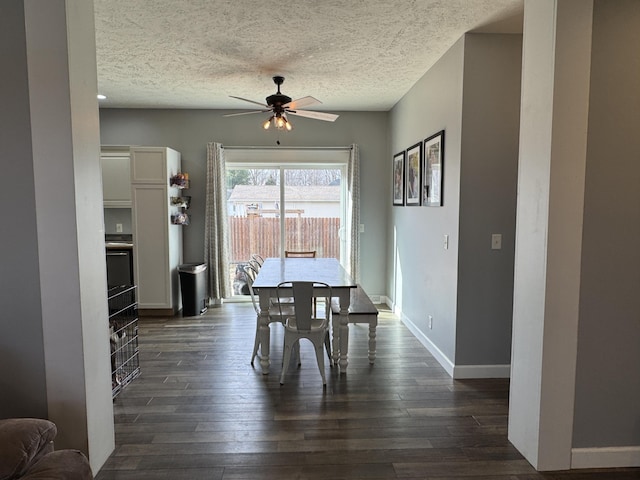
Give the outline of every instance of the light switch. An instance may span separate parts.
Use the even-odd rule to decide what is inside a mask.
[[[500,234],[492,234],[491,239],[491,246],[492,250],[501,250],[502,246],[502,235]]]
[[[443,246],[445,250],[447,250],[449,246],[449,235],[447,234],[444,235]]]
[[[122,233],[123,231],[123,224],[119,223],[117,223],[116,226],[116,232],[118,233]]]
[[[359,224],[359,233],[363,233],[365,232],[365,228],[364,224]]]

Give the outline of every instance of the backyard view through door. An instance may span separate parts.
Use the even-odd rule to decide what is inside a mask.
[[[231,247],[230,272],[234,295],[248,295],[248,289],[242,268],[255,253],[264,258],[282,256],[285,251],[315,251],[318,257],[331,257],[339,259],[344,248],[340,233],[344,217],[344,196],[341,185],[342,169],[333,165],[329,168],[314,167],[310,168],[285,167],[265,168],[245,168],[237,164],[227,170],[229,232]]]

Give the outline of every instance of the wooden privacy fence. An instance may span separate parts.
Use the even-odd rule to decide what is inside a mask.
[[[246,262],[255,252],[264,257],[280,257],[280,218],[270,217],[249,216],[245,217],[230,217],[231,263]],[[319,257],[330,257],[339,258],[340,250],[339,230],[340,218],[296,217],[291,218],[285,218],[285,249],[290,250],[316,250]]]

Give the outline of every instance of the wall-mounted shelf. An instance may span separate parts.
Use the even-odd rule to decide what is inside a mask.
[[[170,199],[171,205],[177,207],[185,209],[189,209],[190,204],[191,200],[191,196],[184,196],[178,197],[172,196]]]
[[[170,179],[170,186],[175,187],[181,189],[189,189],[189,177],[188,173],[180,173],[173,175]]]
[[[190,222],[189,215],[183,212],[181,212],[171,215],[171,223],[174,225],[189,225]]]
[[[190,207],[191,196],[172,196],[170,199],[170,206],[179,208],[179,211],[171,215],[171,223],[174,225],[189,225],[190,221],[189,215],[185,212]],[[182,190],[190,188],[189,173],[178,173],[170,177],[169,186]]]

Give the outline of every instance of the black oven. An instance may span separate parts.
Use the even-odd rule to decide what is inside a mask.
[[[108,288],[125,285],[134,285],[133,272],[133,247],[120,245],[116,246],[110,246],[107,243],[106,254],[107,280]]]

